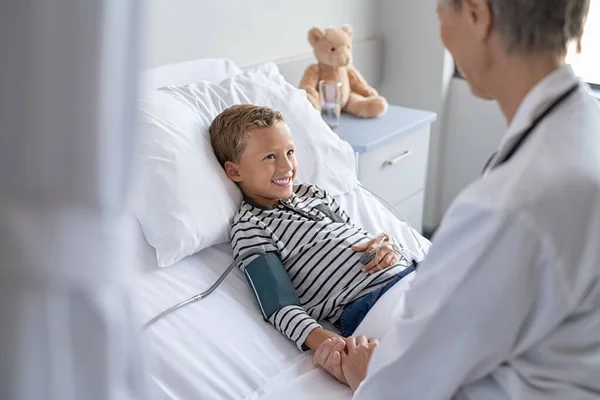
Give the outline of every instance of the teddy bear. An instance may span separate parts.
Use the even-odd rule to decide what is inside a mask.
[[[308,33],[308,40],[312,47],[318,63],[310,65],[305,71],[299,86],[306,91],[309,100],[315,108],[320,109],[321,107],[319,92],[319,81],[324,80],[341,82],[341,110],[362,118],[370,118],[380,116],[386,111],[388,106],[387,102],[383,97],[379,96],[377,91],[369,85],[359,72],[352,64],[352,27],[346,23],[342,28],[332,28],[322,29],[314,26]]]

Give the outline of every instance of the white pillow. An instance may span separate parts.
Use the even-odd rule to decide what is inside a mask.
[[[342,194],[356,188],[355,161],[352,147],[332,132],[306,98],[306,93],[289,85],[279,73],[274,63],[268,63],[216,84],[204,82],[178,87],[161,88],[142,100],[140,186],[133,206],[147,240],[156,250],[159,266],[168,266],[207,247],[229,241],[229,227],[243,197],[236,185],[228,180],[212,151],[208,131],[211,122],[222,111],[234,104],[252,104],[268,106],[281,111],[294,136],[298,166],[298,181],[314,183],[324,188],[333,195]]]
[[[217,83],[243,72],[232,60],[226,59],[200,59],[163,66],[144,71],[142,80],[145,89],[155,89],[167,85],[184,85],[193,82],[207,81]]]

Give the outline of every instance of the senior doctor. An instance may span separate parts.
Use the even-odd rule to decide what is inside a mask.
[[[356,391],[354,399],[486,399],[600,399],[600,106],[587,87],[564,62],[568,43],[580,41],[590,0],[440,0],[438,6],[442,40],[463,72],[475,96],[497,101],[510,126],[481,178],[465,189],[451,206],[416,277],[393,317],[393,329],[379,344],[364,337],[346,339],[347,355],[342,346],[329,341],[316,351],[314,359]]]

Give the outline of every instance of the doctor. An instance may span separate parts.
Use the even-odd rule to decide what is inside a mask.
[[[313,359],[355,389],[355,399],[499,399],[600,399],[600,106],[587,87],[565,63],[566,46],[572,41],[580,41],[590,0],[440,0],[438,7],[442,40],[461,68],[475,96],[497,101],[510,126],[482,176],[461,193],[448,211],[425,261],[420,265],[414,281],[392,318],[394,327],[378,344],[363,337],[347,339],[347,353],[330,341],[317,350]]]

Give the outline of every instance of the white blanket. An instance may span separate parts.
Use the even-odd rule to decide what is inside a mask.
[[[351,399],[350,390],[323,371],[312,366],[312,352],[300,353],[293,343],[279,333],[268,323],[263,321],[259,309],[242,273],[236,268],[216,291],[206,299],[184,308],[156,323],[146,334],[153,359],[153,379],[160,393],[159,397],[169,399],[276,399],[297,400],[323,398],[330,399]],[[230,245],[213,246],[170,267],[161,270],[157,267],[152,249],[146,243],[140,261],[146,270],[134,284],[142,316],[147,320],[174,304],[205,290],[218,278],[232,260]],[[399,221],[368,193],[359,189],[337,198],[357,224],[374,234],[384,231],[392,234],[405,246],[418,253],[421,246],[427,252],[430,243],[418,235],[422,246],[416,244],[406,224]],[[378,335],[386,330],[396,296],[386,294],[369,315],[358,331]],[[408,285],[407,281],[390,292],[398,293]]]

